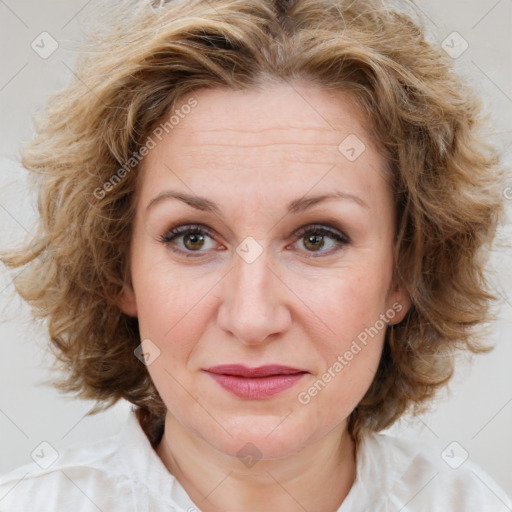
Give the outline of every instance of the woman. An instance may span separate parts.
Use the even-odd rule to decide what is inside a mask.
[[[135,405],[120,437],[68,452],[48,468],[16,471],[2,479],[2,510],[268,511],[510,510],[511,501],[469,460],[455,470],[424,448],[378,433],[409,410],[419,411],[451,377],[456,350],[484,351],[474,328],[487,320],[491,294],[483,278],[482,257],[492,239],[501,214],[501,168],[496,154],[477,137],[478,101],[471,89],[452,70],[449,56],[425,41],[423,29],[405,14],[379,2],[218,0],[138,4],[122,14],[108,32],[92,33],[75,71],[80,78],[52,100],[34,141],[24,149],[22,163],[38,177],[41,222],[32,244],[3,258],[11,268],[28,266],[16,281],[17,290],[48,323],[51,343],[69,374],[59,387],[108,406],[123,398]]]

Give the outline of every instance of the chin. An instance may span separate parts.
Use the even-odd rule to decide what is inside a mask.
[[[208,443],[226,455],[249,461],[259,459],[269,460],[285,458],[300,450],[308,442],[307,435],[304,431],[301,437],[301,430],[292,424],[285,426],[282,418],[271,416],[257,418],[253,416],[244,418],[235,418],[231,421],[222,422],[222,427],[214,422],[216,426],[206,425],[202,428],[194,429],[196,433]],[[248,468],[252,464],[246,464]]]

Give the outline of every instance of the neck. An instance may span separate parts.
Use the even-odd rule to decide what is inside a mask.
[[[243,510],[247,512],[261,512],[271,510],[279,510],[283,512],[302,512],[307,509],[319,512],[335,512],[346,497],[355,479],[356,470],[355,457],[355,445],[347,430],[346,422],[337,426],[322,438],[302,447],[287,457],[276,459],[262,459],[251,465],[245,466],[238,457],[229,456],[213,447],[194,433],[186,429],[169,412],[166,418],[164,435],[156,450],[167,468],[177,479],[195,504],[204,512]]]

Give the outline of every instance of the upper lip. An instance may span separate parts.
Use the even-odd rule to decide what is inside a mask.
[[[288,375],[307,372],[306,370],[282,365],[266,365],[253,368],[238,364],[224,364],[211,367],[206,369],[207,372],[218,374],[239,376],[246,377],[260,377],[276,375]]]

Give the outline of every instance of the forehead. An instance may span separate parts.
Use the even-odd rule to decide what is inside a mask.
[[[143,179],[153,194],[166,183],[173,181],[179,183],[181,175],[195,189],[207,190],[204,185],[235,185],[240,192],[245,186],[249,189],[262,180],[275,187],[280,184],[305,192],[307,188],[320,179],[324,187],[332,187],[343,175],[344,185],[361,189],[367,188],[370,194],[373,185],[367,181],[385,181],[384,160],[364,129],[359,108],[351,94],[328,90],[319,86],[303,83],[267,85],[259,89],[236,91],[228,89],[202,89],[183,99],[175,108],[174,112],[180,113],[180,106],[193,98],[197,105],[192,109],[184,109],[178,120],[143,161]]]
[[[331,91],[316,85],[303,82],[295,83],[274,83],[242,91],[234,91],[226,88],[202,89],[192,94],[198,105],[187,115],[180,120],[183,130],[173,130],[176,142],[188,147],[219,144],[224,141],[228,146],[232,139],[227,138],[219,142],[219,135],[236,137],[236,146],[249,146],[259,141],[263,142],[298,143],[305,145],[317,145],[338,144],[341,135],[357,131],[361,138],[365,137],[361,112],[353,95],[347,92]],[[190,120],[194,123],[194,130],[187,130]]]

